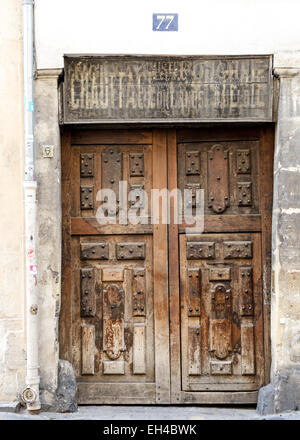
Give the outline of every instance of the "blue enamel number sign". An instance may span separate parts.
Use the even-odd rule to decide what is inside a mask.
[[[178,31],[178,14],[164,13],[154,13],[153,16],[153,21],[152,30],[155,31]]]

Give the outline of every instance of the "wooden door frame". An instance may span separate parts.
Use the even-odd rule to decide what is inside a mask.
[[[59,326],[59,344],[60,358],[67,360],[72,364],[72,344],[73,340],[72,329],[72,294],[74,281],[72,275],[74,271],[72,259],[74,248],[74,234],[78,237],[83,233],[92,235],[98,232],[94,219],[90,222],[82,222],[72,210],[71,198],[78,186],[79,172],[79,163],[74,161],[75,156],[72,152],[72,147],[76,148],[80,145],[114,144],[114,138],[109,138],[104,131],[100,130],[100,136],[88,130],[74,132],[71,128],[64,127],[61,138],[62,160],[62,296]],[[154,359],[155,381],[144,385],[153,385],[155,392],[154,397],[150,400],[138,398],[135,403],[142,404],[149,403],[166,404],[170,403],[170,376],[165,372],[170,370],[169,335],[169,307],[168,284],[168,227],[160,222],[159,224],[151,225],[147,228],[153,237],[153,289],[154,295],[153,299],[154,305]],[[152,128],[146,131],[152,131],[150,136],[152,148],[152,169],[153,187],[159,190],[167,188],[167,134],[166,129],[156,129]],[[132,144],[138,135],[134,134],[129,138],[124,135],[124,144]],[[93,403],[98,404],[106,403],[95,397]],[[93,394],[97,394],[97,382],[90,384],[95,388]],[[146,143],[145,137],[141,137],[140,144]],[[72,172],[75,168],[77,172],[72,180]],[[124,404],[132,403],[125,399]],[[78,253],[78,243],[76,247]],[[106,404],[116,402],[111,401]],[[158,162],[161,166],[157,166]]]
[[[160,223],[153,225],[153,262],[154,296],[154,328],[155,356],[154,363],[155,367],[156,401],[157,404],[166,404],[170,403],[170,375],[166,375],[166,371],[170,371],[169,324],[169,297],[168,293],[169,289],[168,282],[168,236],[167,225]],[[167,188],[167,134],[165,129],[153,129],[153,188],[160,189]],[[161,163],[163,167],[158,167],[156,163]],[[166,351],[161,349],[166,346]]]
[[[157,384],[156,403],[189,404],[199,403],[208,404],[226,403],[230,404],[249,403],[257,403],[257,392],[197,392],[181,392],[180,316],[179,265],[178,226],[173,222],[169,226],[163,225],[154,225],[161,248],[154,256],[154,265],[157,264],[157,269],[165,283],[156,283],[161,294],[156,296],[157,306],[155,330],[164,340],[169,339],[168,350],[164,353],[159,352],[159,339],[155,343],[155,356],[161,356],[161,365],[156,364],[157,369],[156,376]],[[265,383],[269,383],[271,358],[270,341],[271,252],[271,234],[272,198],[273,173],[274,127],[272,123],[242,129],[245,135],[255,140],[260,139],[260,146],[265,158],[264,169],[259,171],[262,176],[259,191],[260,195],[262,226],[261,230],[262,236],[263,297],[265,372]],[[65,238],[70,235],[71,223],[67,213],[70,208],[70,167],[63,166],[70,160],[70,150],[72,129],[64,126],[61,138],[62,164],[62,192],[68,196],[63,199],[62,222],[63,235],[62,256],[62,294],[63,298],[60,314],[60,322],[64,322],[63,326],[59,324],[59,335],[60,357],[71,362],[71,291],[70,287],[71,279],[71,262],[67,256],[71,254],[71,241]],[[161,173],[153,160],[153,180],[155,174],[157,181],[156,185],[168,187],[169,191],[177,187],[177,136],[178,130],[175,126],[167,129],[156,129],[152,127],[155,140],[157,160],[161,163],[162,159],[161,151],[165,151],[165,176]],[[228,137],[232,140],[239,138],[235,135],[235,127],[231,126],[231,133]],[[168,228],[168,243],[160,239],[165,233]],[[223,133],[230,131],[223,124],[218,130]],[[171,213],[174,208],[174,201],[172,197],[170,203]],[[161,315],[161,310],[165,310],[165,320]],[[198,127],[201,131],[210,130],[203,127]],[[169,378],[164,372],[170,371]]]
[[[172,214],[169,228],[169,255],[170,319],[170,356],[171,404],[193,404],[197,403],[206,404],[252,404],[257,403],[258,391],[227,392],[192,392],[182,391],[181,365],[180,306],[179,249],[178,225],[174,224]],[[261,152],[265,160],[263,169],[258,169],[260,183],[259,187],[261,222],[262,245],[263,301],[263,336],[265,365],[264,370],[264,384],[269,383],[270,377],[271,356],[270,335],[270,310],[271,288],[271,229],[273,190],[273,166],[274,144],[274,128],[272,124],[240,129],[248,139],[259,140]],[[168,151],[168,187],[170,191],[178,187],[177,178],[177,129],[173,128],[168,131],[167,137]],[[221,133],[222,140],[236,140],[240,137],[232,127],[230,135],[228,129],[223,127],[214,130]],[[205,128],[198,129],[203,132],[207,131],[208,141],[218,140],[218,136],[209,136],[209,129]],[[171,214],[175,204],[171,199],[170,207]],[[262,162],[259,159],[259,168]]]

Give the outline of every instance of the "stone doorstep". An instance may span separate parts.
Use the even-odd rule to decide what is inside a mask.
[[[151,422],[151,420],[163,420],[167,421],[178,420],[190,421],[205,420],[300,420],[300,411],[295,411],[272,415],[260,416],[254,409],[230,407],[225,408],[215,407],[186,407],[186,411],[178,412],[179,407],[152,407],[147,406],[131,407],[123,407],[111,405],[105,406],[100,405],[98,406],[79,406],[78,411],[74,413],[66,413],[44,412],[37,414],[29,414],[26,408],[22,408],[18,414],[4,412],[0,412],[0,421],[3,420],[92,420],[111,421],[112,423],[117,420],[129,421],[136,420],[142,420]],[[119,417],[115,416],[119,410]]]
[[[13,413],[17,413],[20,411],[21,405],[19,401],[15,401],[11,402],[0,402],[0,412]]]

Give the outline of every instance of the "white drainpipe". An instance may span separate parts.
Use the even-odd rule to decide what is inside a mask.
[[[26,402],[28,411],[39,411],[41,407],[39,396],[39,385],[38,342],[38,300],[37,277],[36,244],[36,191],[37,185],[35,175],[34,146],[34,104],[33,87],[34,67],[33,44],[33,37],[34,33],[33,26],[34,21],[33,16],[34,0],[22,0],[23,16],[23,53],[24,75],[24,154],[25,164],[24,187],[25,220],[26,260],[26,323],[27,345],[27,364],[26,387],[22,394],[22,398]]]

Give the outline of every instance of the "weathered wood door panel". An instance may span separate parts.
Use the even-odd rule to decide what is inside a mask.
[[[255,403],[259,386],[268,382],[269,361],[270,252],[272,195],[273,130],[267,126],[260,128],[229,128],[122,130],[65,130],[62,140],[63,258],[63,287],[60,320],[60,357],[72,363],[78,381],[79,403],[109,404],[198,403]],[[112,188],[120,201],[119,184],[122,180],[127,182],[127,193],[132,189],[145,189],[149,197],[151,189],[204,189],[204,233],[186,235],[184,223],[177,225],[173,218],[174,198],[170,199],[171,225],[145,223],[100,225],[95,216],[101,203],[97,194],[101,188]]]
[[[61,355],[72,363],[78,383],[79,403],[168,403],[170,399],[170,378],[166,373],[169,369],[167,242],[167,225],[157,225],[154,229],[151,224],[120,224],[120,212],[117,213],[117,223],[102,225],[96,219],[97,209],[102,205],[97,191],[106,188],[114,190],[118,208],[120,200],[119,182],[127,181],[127,193],[133,189],[145,189],[150,199],[151,187],[166,188],[166,131],[101,131],[82,138],[80,132],[64,135],[63,142],[64,261],[63,299],[61,319]],[[163,171],[152,165],[159,162]],[[128,209],[133,208],[129,200]]]
[[[273,140],[272,127],[228,129],[215,127],[192,130],[188,129],[174,130],[168,138],[169,189],[202,189],[204,193],[204,233],[187,235],[185,222],[170,225],[169,265],[170,301],[171,381],[171,402],[176,403],[256,403],[258,389],[268,381],[269,361],[270,249],[271,233]]]
[[[263,329],[262,304],[261,256],[260,233],[250,234],[224,234],[180,235],[180,261],[182,289],[181,337],[182,341],[182,387],[184,391],[217,390],[257,390],[260,384],[264,366],[262,340]]]

